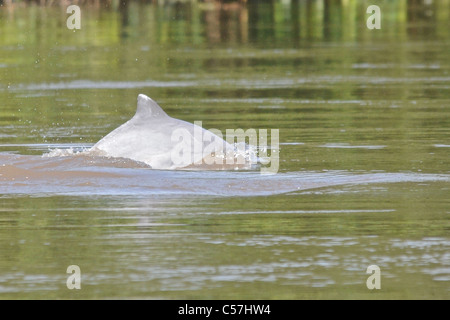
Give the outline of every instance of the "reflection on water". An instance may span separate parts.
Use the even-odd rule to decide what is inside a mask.
[[[359,1],[246,1],[160,1],[158,5],[141,1],[112,1],[110,6],[82,4],[82,28],[74,32],[66,28],[67,12],[60,6],[42,6],[20,3],[0,7],[0,298],[215,298],[282,299],[353,298],[448,299],[449,265],[449,119],[450,75],[448,14],[450,1],[381,1],[382,29],[366,29],[367,3]],[[205,128],[280,129],[280,173],[265,177],[256,170],[228,171],[159,171],[129,160],[77,155],[134,115],[138,93],[144,93],[165,105],[170,116],[192,122],[201,120]],[[382,288],[374,292],[366,288],[367,266],[377,264],[382,272]],[[67,267],[74,264],[81,266],[82,289],[77,291],[66,289]],[[55,149],[61,153],[60,157],[42,156]]]
[[[382,40],[398,38],[418,39],[426,37],[448,39],[448,29],[446,25],[449,5],[447,1],[403,1],[382,1],[379,5],[383,15],[381,29],[390,29],[381,35],[377,35],[366,28],[366,21],[369,16],[366,12],[369,3],[352,0],[343,2],[318,0],[309,1],[291,0],[279,1],[271,0],[223,1],[160,1],[161,5],[153,6],[145,2],[131,1],[106,1],[100,6],[86,4],[80,6],[84,14],[82,28],[94,28],[102,37],[83,37],[85,41],[104,44],[150,36],[159,43],[182,44],[200,44],[206,42],[210,44],[245,44],[250,43],[278,48],[288,40],[291,47],[308,43],[312,40],[339,41],[369,41],[373,39]],[[48,5],[44,11],[34,6],[27,6],[28,15],[24,16],[17,12],[25,10],[21,4],[12,4],[4,7],[2,14],[7,30],[12,29],[14,25],[6,26],[7,21],[34,30],[32,34],[22,35],[13,42],[50,41],[59,36],[54,34],[47,38],[48,27],[65,27],[68,14],[63,10]],[[77,46],[64,46],[64,51],[77,50]],[[150,51],[152,47],[148,44],[140,48],[145,51]],[[107,26],[109,30],[98,30]],[[48,15],[48,11],[52,11],[53,15]],[[65,3],[58,3],[63,8]]]

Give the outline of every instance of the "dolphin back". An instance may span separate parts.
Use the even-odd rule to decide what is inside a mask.
[[[134,117],[111,132],[93,146],[90,150],[92,154],[96,155],[120,158],[125,158],[145,163],[155,169],[163,169],[196,168],[218,169],[228,164],[228,157],[232,160],[235,156],[235,147],[227,142],[220,136],[195,124],[170,117],[155,101],[143,94],[139,94],[137,101],[137,109]],[[232,168],[236,167],[233,161]]]

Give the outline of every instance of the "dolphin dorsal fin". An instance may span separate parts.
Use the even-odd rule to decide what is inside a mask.
[[[149,118],[156,118],[168,116],[160,106],[153,100],[147,96],[143,94],[139,94],[137,100],[137,109],[136,113],[134,117],[137,117],[142,119]]]

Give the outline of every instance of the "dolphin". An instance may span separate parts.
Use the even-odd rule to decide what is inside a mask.
[[[91,154],[110,157],[125,158],[145,163],[153,169],[170,169],[191,168],[198,166],[205,168],[218,169],[217,167],[225,168],[228,159],[235,156],[235,149],[233,145],[222,139],[220,132],[214,133],[198,125],[170,117],[154,100],[143,94],[139,94],[137,100],[137,109],[135,114],[130,120],[111,132],[94,145],[89,151]]]

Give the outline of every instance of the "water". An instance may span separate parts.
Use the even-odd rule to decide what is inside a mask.
[[[380,5],[384,13],[381,31],[365,28],[365,4],[354,1],[340,5],[323,1],[302,2],[293,1],[218,7],[199,3],[160,6],[131,3],[125,8],[82,7],[82,29],[74,32],[65,28],[66,10],[34,6],[0,8],[0,298],[48,298],[279,299],[448,299],[450,274],[449,201],[449,117],[450,79],[448,1],[412,4],[401,1],[386,1]],[[280,129],[280,168],[276,175],[263,175],[257,170],[152,170],[138,162],[79,154],[134,115],[138,93],[144,93],[156,100],[170,116],[191,122],[202,121],[204,128],[233,129]],[[381,268],[381,290],[368,290],[366,267],[374,264]],[[66,285],[68,265],[78,265],[81,270],[81,290],[69,290]],[[61,156],[44,156],[57,150]]]

